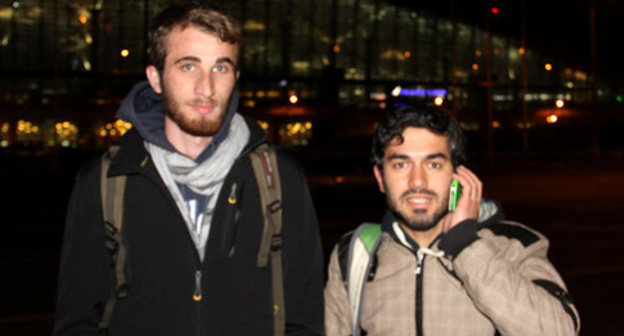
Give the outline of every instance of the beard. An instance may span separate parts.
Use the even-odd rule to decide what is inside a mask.
[[[403,193],[397,202],[391,199],[390,195],[386,193],[387,202],[390,210],[397,219],[403,224],[404,224],[414,231],[427,231],[435,227],[439,222],[448,212],[448,195],[442,199],[442,202],[432,215],[427,215],[425,209],[412,210],[411,212],[402,212],[399,209],[398,201],[413,193],[426,194],[431,195],[439,199],[433,191],[424,189],[418,190],[412,189]]]
[[[212,137],[218,132],[222,125],[227,111],[228,104],[224,107],[220,106],[216,101],[211,99],[207,100],[194,100],[188,103],[183,104],[188,106],[199,105],[209,105],[213,107],[213,111],[206,115],[198,115],[194,118],[189,117],[183,113],[181,104],[171,97],[163,86],[162,91],[162,104],[164,111],[168,117],[174,121],[184,132],[194,136],[208,137]]]

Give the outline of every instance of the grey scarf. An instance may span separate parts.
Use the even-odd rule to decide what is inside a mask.
[[[235,114],[231,122],[228,135],[219,145],[214,153],[207,159],[199,164],[192,159],[177,152],[172,152],[149,142],[145,142],[145,146],[150,154],[160,175],[173,197],[186,223],[187,227],[202,260],[204,255],[205,248],[208,237],[214,207],[225,178],[234,162],[249,140],[250,132],[243,118],[239,114]],[[202,223],[195,223],[195,219],[190,215],[184,199],[176,183],[185,185],[195,192],[210,197],[203,216],[197,218]],[[195,230],[196,226],[200,230]]]

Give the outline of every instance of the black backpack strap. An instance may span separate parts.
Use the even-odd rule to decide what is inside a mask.
[[[110,177],[107,176],[108,169],[113,158],[119,150],[119,146],[114,146],[102,155],[101,164],[101,198],[103,217],[103,221],[106,235],[106,239],[105,243],[107,248],[113,255],[116,277],[116,286],[115,293],[107,300],[99,326],[99,330],[107,334],[115,305],[118,299],[122,299],[127,296],[128,288],[126,279],[125,268],[126,251],[122,239],[123,210],[126,179],[125,175]]]
[[[283,289],[282,254],[282,202],[281,187],[275,150],[266,144],[262,144],[249,154],[258,185],[264,221],[263,232],[257,260],[258,267],[266,267],[270,255],[271,263],[274,318],[274,334],[278,336],[285,335],[285,309]]]

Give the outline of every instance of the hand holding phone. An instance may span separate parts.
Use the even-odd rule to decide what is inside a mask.
[[[469,219],[477,219],[481,203],[482,193],[482,183],[477,176],[464,166],[458,166],[456,170],[453,174],[454,179],[451,183],[449,192],[448,209],[448,214],[444,217],[443,226],[443,232],[447,232],[452,228],[463,221]]]

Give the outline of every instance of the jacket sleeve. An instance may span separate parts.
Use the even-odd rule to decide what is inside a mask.
[[[279,164],[280,173],[282,184],[283,224],[282,228],[283,238],[284,288],[286,316],[286,335],[323,335],[323,289],[324,273],[323,268],[324,262],[316,213],[303,171],[295,160],[287,155],[282,155]]]
[[[99,193],[99,167],[98,163],[92,163],[90,167],[86,167],[77,176],[68,207],[66,218],[62,250],[61,250],[55,318],[54,335],[98,335],[98,328],[104,305],[109,295],[113,278],[106,271],[112,259],[105,247],[104,233]]]
[[[450,259],[453,269],[476,306],[481,312],[490,318],[499,332],[505,335],[574,335],[579,332],[580,322],[578,313],[567,293],[565,285],[560,276],[547,258],[548,240],[542,235],[518,223],[502,222],[480,229],[475,221],[469,220],[461,223],[449,231],[443,238],[440,245]]]
[[[351,335],[351,321],[348,297],[344,282],[342,276],[338,259],[338,250],[337,246],[333,250],[330,259],[328,271],[328,279],[326,285],[324,294],[325,300],[325,331],[327,336]]]

